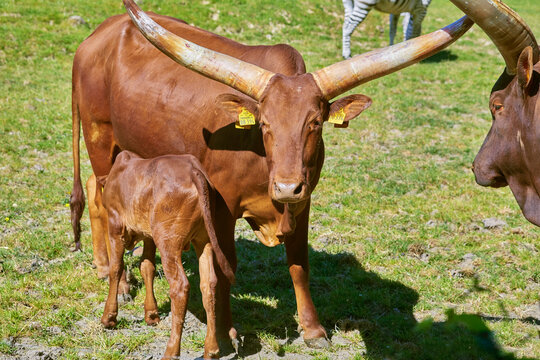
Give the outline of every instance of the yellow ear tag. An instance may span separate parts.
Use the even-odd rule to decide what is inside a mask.
[[[252,125],[256,125],[255,117],[252,113],[245,108],[242,108],[242,110],[240,113],[238,117],[238,121],[235,123],[235,127],[241,129],[250,129]]]
[[[345,115],[346,115],[343,107],[340,110],[336,112],[331,115],[328,121],[333,124],[341,125],[344,123]]]

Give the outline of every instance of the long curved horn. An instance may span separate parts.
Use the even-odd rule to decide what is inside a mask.
[[[227,85],[255,99],[259,100],[268,82],[275,74],[257,66],[232,57],[200,46],[176,35],[163,28],[154,21],[135,4],[133,0],[123,0],[124,4],[132,20],[142,33],[151,43],[176,62],[207,77]]]
[[[359,85],[391,73],[418,62],[438,52],[451,44],[464,34],[473,24],[472,20],[465,17],[437,31],[395,45],[365,53],[329,66],[312,73],[325,98],[329,100]]]
[[[539,48],[536,40],[531,30],[522,18],[515,12],[499,0],[451,0],[454,4],[478,24],[494,43],[505,60],[507,73],[511,75],[515,75],[519,56],[525,47],[531,46],[533,50],[533,63],[539,62]]]

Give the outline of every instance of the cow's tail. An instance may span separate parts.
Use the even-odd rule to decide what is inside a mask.
[[[80,113],[73,92],[72,103],[72,152],[74,171],[73,189],[71,193],[70,200],[71,222],[74,234],[75,247],[74,251],[80,250],[81,246],[80,236],[81,232],[80,220],[85,206],[85,198],[80,175],[80,149],[79,151],[80,143]]]
[[[234,284],[235,280],[235,276],[230,264],[219,246],[215,229],[215,202],[213,194],[215,190],[209,185],[207,178],[203,172],[196,168],[194,168],[192,179],[197,189],[198,193],[199,203],[207,232],[219,266],[231,284]]]

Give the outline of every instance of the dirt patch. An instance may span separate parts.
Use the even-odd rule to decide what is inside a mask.
[[[301,336],[297,336],[293,338],[277,339],[272,345],[264,344],[254,335],[241,336],[242,346],[238,355],[231,348],[222,355],[221,359],[282,359],[305,360],[314,358],[312,350],[306,347]],[[47,346],[32,338],[23,337],[4,339],[3,343],[11,348],[10,355],[0,354],[0,360],[25,360],[29,359],[44,360],[52,360],[59,359],[66,355],[65,350],[57,346]],[[102,328],[98,317],[92,318],[85,318],[78,321],[70,333],[80,339],[100,331],[106,338],[111,338],[120,333],[128,337],[142,334],[149,331],[149,327],[145,325],[142,318],[120,309],[118,319],[124,319],[129,325],[125,328],[114,330],[107,330]],[[148,360],[161,359],[169,337],[171,322],[171,314],[161,314],[162,320],[156,327],[151,328],[155,335],[152,341],[147,343],[139,349],[129,352],[124,344],[116,343],[111,347],[111,351],[116,350],[130,355],[125,355],[125,359],[134,360]],[[190,349],[190,345],[184,340],[206,333],[206,325],[190,312],[187,311],[183,334],[183,347],[180,359],[200,359],[203,351]],[[333,346],[330,352],[324,352],[331,359],[344,359],[351,358],[357,352],[347,350],[351,343],[346,333],[334,333],[332,339]],[[74,351],[80,359],[97,359],[101,357],[96,354],[97,349],[80,347]],[[286,346],[296,348],[299,353],[291,353],[284,350]],[[54,327],[49,330],[56,335],[63,331],[58,327]]]

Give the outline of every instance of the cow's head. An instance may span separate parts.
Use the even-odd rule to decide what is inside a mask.
[[[325,121],[333,122],[338,127],[346,127],[349,121],[358,115],[371,104],[371,100],[365,95],[350,95],[332,102],[334,98],[359,85],[415,63],[441,50],[456,40],[473,25],[467,16],[436,32],[390,47],[370,52],[329,66],[314,72],[292,76],[277,74],[257,66],[203,47],[183,39],[161,27],[137,7],[132,0],[123,1],[133,21],[146,38],[160,50],[178,63],[203,75],[234,88],[247,96],[228,94],[219,99],[232,121],[236,121],[242,116],[261,127],[270,176],[268,190],[272,199],[284,203],[296,203],[307,199],[316,184],[323,160],[322,127]]]
[[[477,183],[483,186],[500,187],[509,185],[525,217],[534,224],[540,226],[540,102],[539,97],[540,75],[539,49],[531,30],[517,14],[498,0],[477,0],[473,2],[462,0],[451,0],[455,4],[474,20],[490,37],[497,46],[506,62],[506,68],[492,89],[489,105],[493,120],[491,128],[473,164],[473,170]]]
[[[306,199],[310,194],[318,179],[323,157],[322,129],[325,121],[343,122],[344,126],[371,104],[371,99],[363,95],[350,95],[330,103],[325,99],[311,73],[292,77],[277,74],[272,77],[258,102],[248,97],[229,94],[222,95],[219,100],[230,116],[230,120],[238,122],[239,116],[252,116],[253,122],[261,128],[268,167],[270,174],[268,189],[270,195],[274,200],[285,203],[295,203]]]

